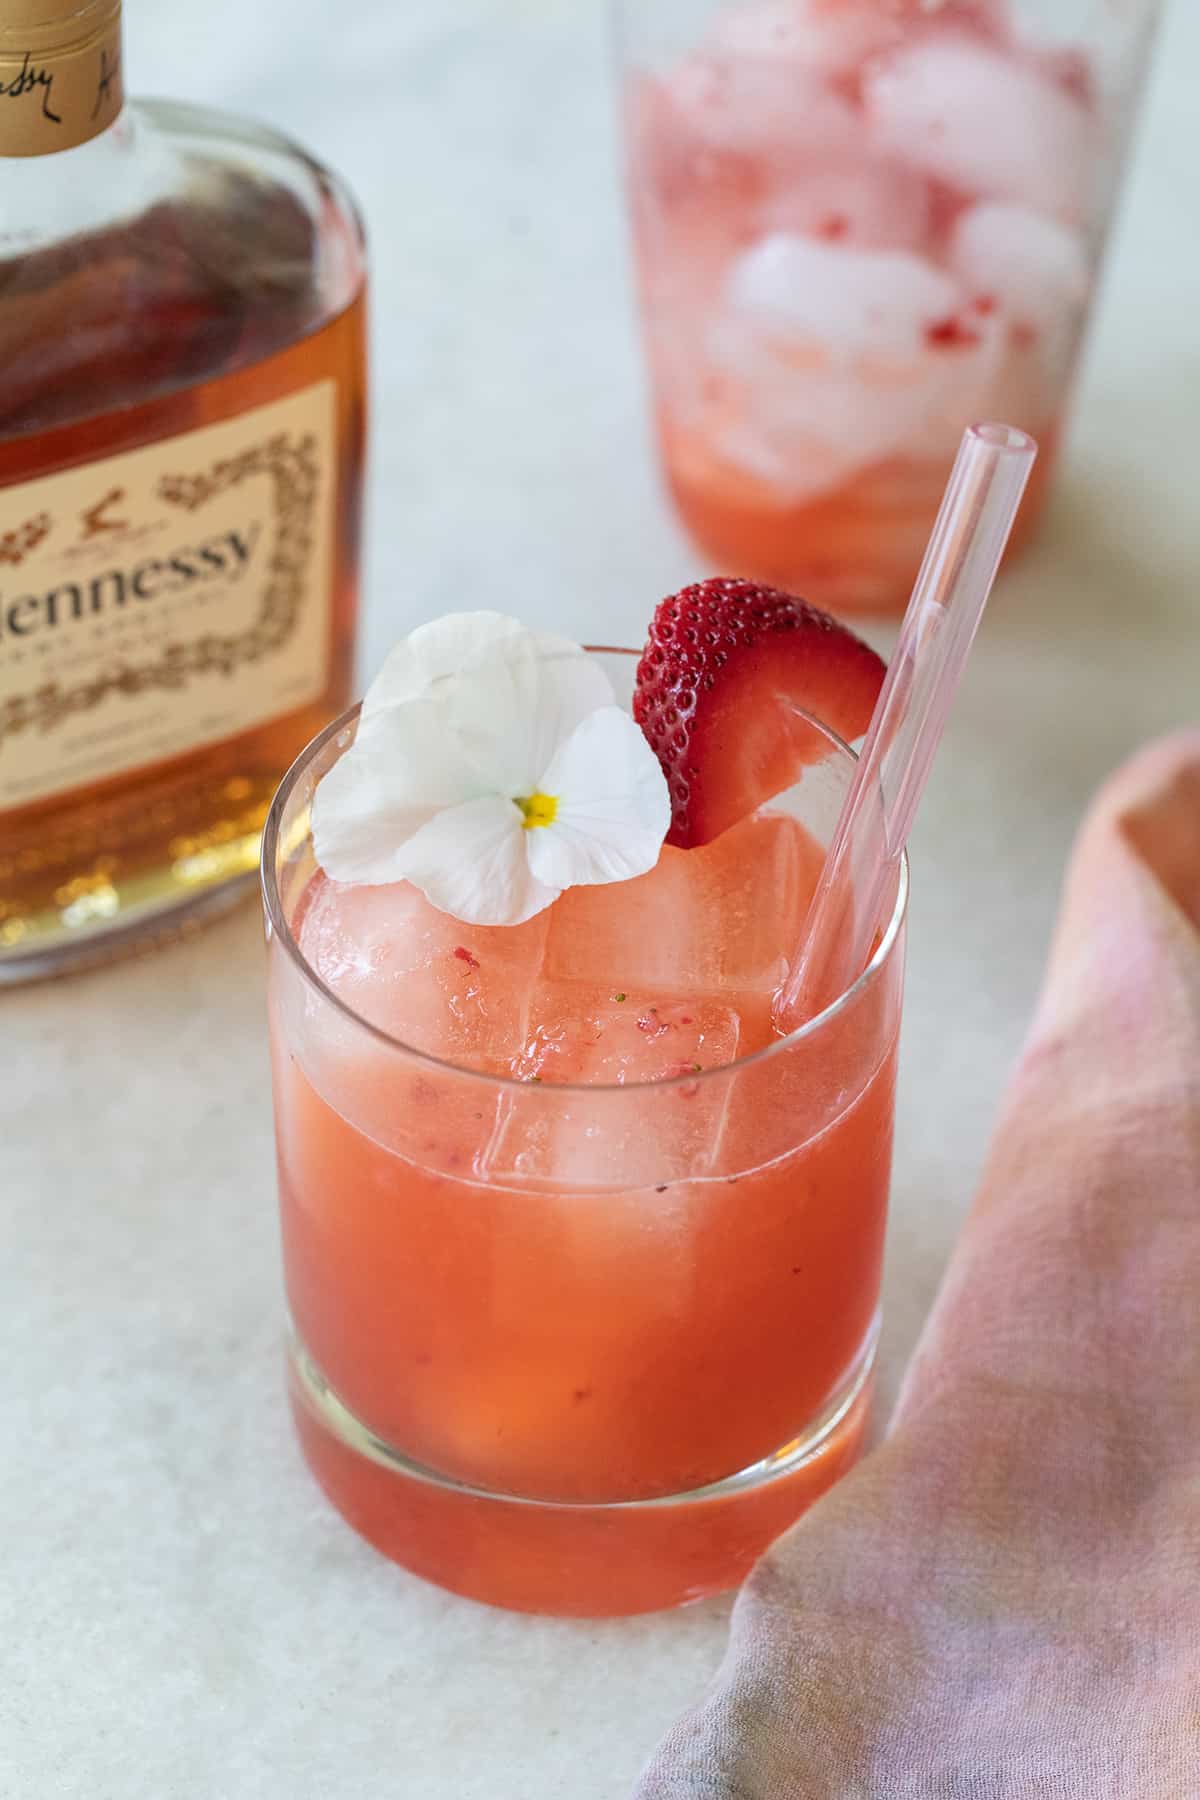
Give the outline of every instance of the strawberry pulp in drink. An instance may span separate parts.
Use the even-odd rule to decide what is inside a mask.
[[[794,1439],[837,1390],[867,1338],[878,1298],[892,1101],[893,1045],[884,1041],[842,1111],[814,1135],[763,1118],[764,1101],[786,1106],[788,1058],[730,1071],[774,1042],[770,1006],[820,869],[820,852],[800,823],[767,812],[737,825],[704,851],[665,850],[657,868],[634,883],[569,890],[551,911],[517,928],[472,928],[435,911],[413,888],[342,888],[315,875],[296,927],[301,954],[341,1000],[392,1037],[476,1072],[472,1081],[316,1018],[276,1017],[280,1163],[286,1279],[296,1331],[338,1397],[369,1429],[418,1464],[463,1483],[546,1500],[618,1501],[681,1493],[732,1475]]]

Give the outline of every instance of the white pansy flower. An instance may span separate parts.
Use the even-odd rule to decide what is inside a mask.
[[[394,649],[364,700],[355,741],[318,785],[311,809],[316,860],[335,881],[367,884],[411,881],[439,909],[471,924],[518,924],[545,908],[568,886],[628,880],[655,866],[669,825],[670,803],[664,774],[641,729],[617,704],[608,675],[579,646],[495,612],[450,614],[417,629]]]

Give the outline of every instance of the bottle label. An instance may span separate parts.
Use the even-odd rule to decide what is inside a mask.
[[[0,491],[0,812],[241,734],[314,701],[326,686],[331,632],[336,385],[328,379],[237,417]]]
[[[95,137],[115,121],[123,106],[120,4],[115,3],[64,9],[60,6],[28,7],[29,24],[4,22],[0,35],[0,157],[33,157],[70,149]]]

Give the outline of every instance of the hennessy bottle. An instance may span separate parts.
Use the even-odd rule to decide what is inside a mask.
[[[337,178],[279,133],[201,107],[123,101],[119,0],[0,0],[0,933],[0,979],[22,979],[92,962],[225,906],[254,878],[261,825],[275,784],[295,754],[349,699],[355,634],[364,429],[364,249],[354,206]]]

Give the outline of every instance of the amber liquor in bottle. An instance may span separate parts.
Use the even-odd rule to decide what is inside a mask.
[[[349,698],[355,637],[364,428],[364,258],[360,227],[344,187],[318,163],[278,133],[191,105],[123,103],[119,0],[0,0],[0,708],[0,981],[58,972],[160,937],[226,905],[253,880],[261,824],[276,782],[296,752]]]

